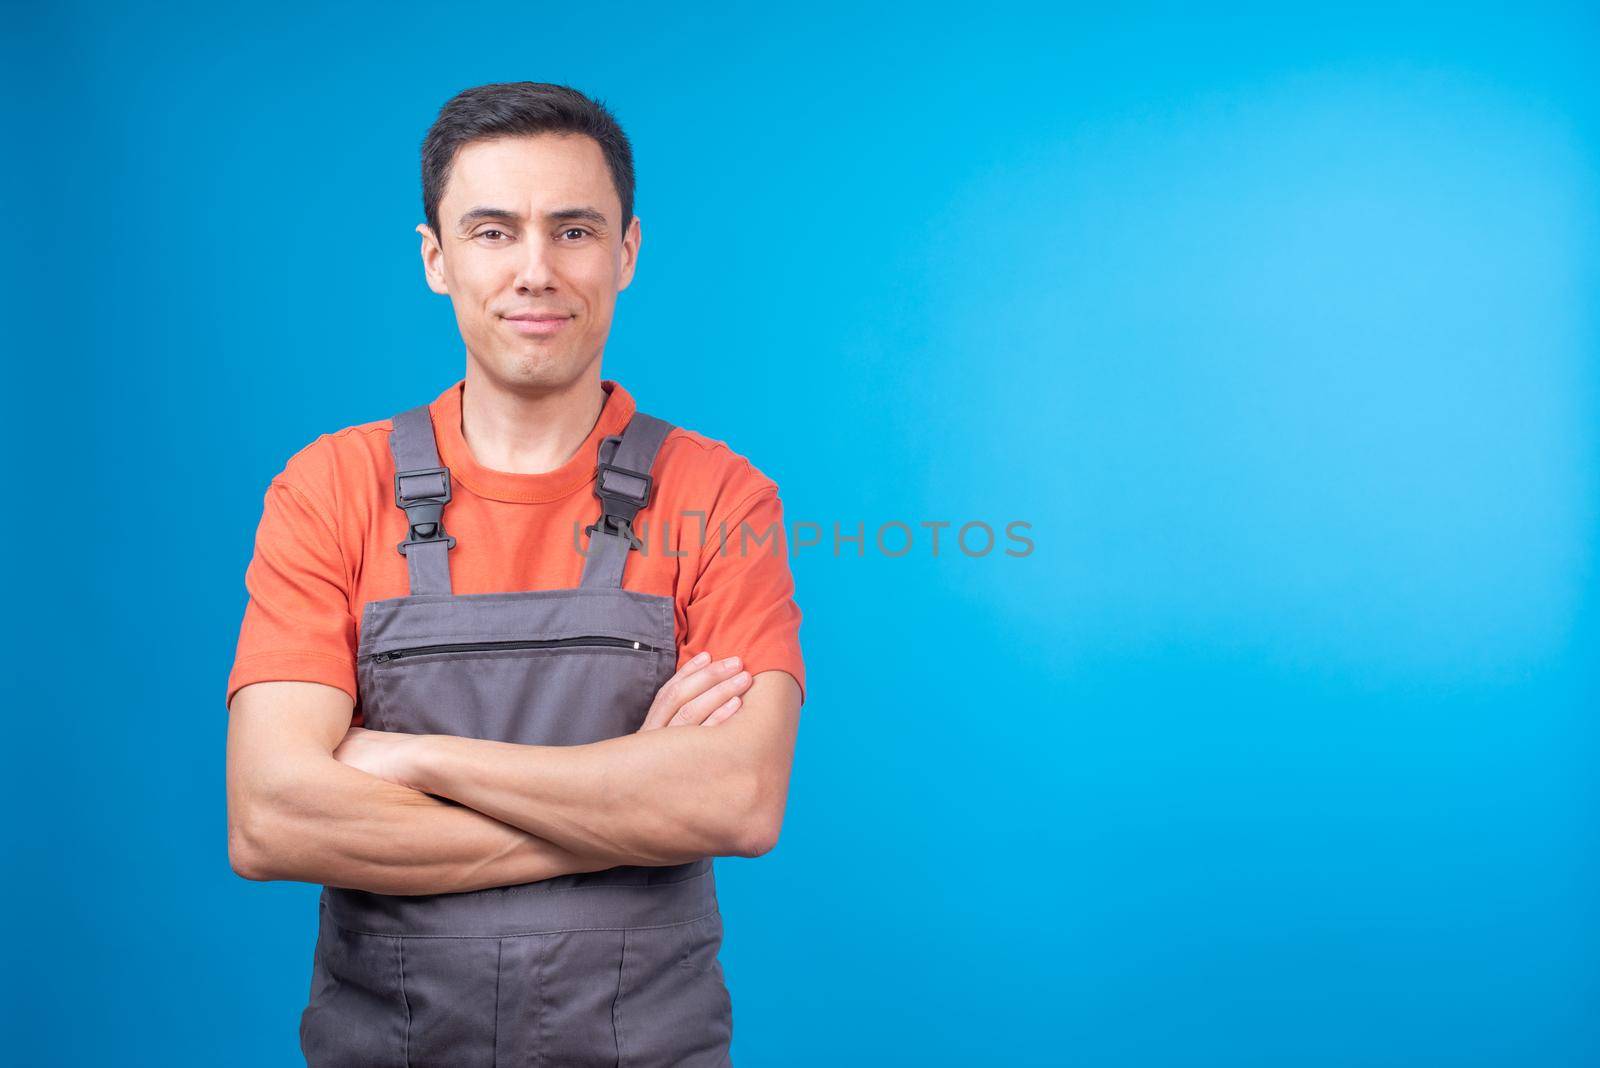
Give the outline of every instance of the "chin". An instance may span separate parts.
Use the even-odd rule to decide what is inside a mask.
[[[562,350],[548,350],[540,346],[529,346],[527,350],[498,353],[492,359],[492,367],[486,368],[493,378],[512,388],[558,389],[569,385],[579,377],[585,369],[583,363]]]

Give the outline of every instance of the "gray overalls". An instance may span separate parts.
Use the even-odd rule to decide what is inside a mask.
[[[730,1064],[731,1003],[717,955],[723,938],[711,857],[671,866],[626,866],[462,893],[388,895],[331,886],[323,887],[309,1003],[302,1013],[299,1039],[309,1065],[341,1068],[716,1065]],[[657,691],[676,671],[673,600],[622,589],[622,574],[635,540],[631,520],[650,498],[652,462],[671,425],[638,412],[622,434],[602,441],[595,487],[603,512],[592,527],[578,588],[453,595],[442,511],[451,498],[449,472],[441,465],[427,405],[397,414],[391,439],[397,505],[406,512],[410,532],[398,548],[407,560],[411,594],[365,604],[357,656],[358,690],[365,725],[377,730],[445,734],[541,745],[579,745],[637,731]]]

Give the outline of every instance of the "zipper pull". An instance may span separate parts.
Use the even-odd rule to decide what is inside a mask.
[[[632,642],[632,648],[635,650],[639,650],[641,647],[641,643],[636,640]]]

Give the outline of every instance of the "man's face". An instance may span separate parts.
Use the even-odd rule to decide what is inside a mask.
[[[623,227],[620,203],[598,142],[583,135],[543,134],[470,143],[458,151],[438,209],[440,232],[436,239],[426,224],[418,226],[427,281],[433,291],[449,295],[468,354],[488,375],[509,386],[560,388],[579,379],[600,356],[609,330],[617,294],[631,282],[641,236],[637,217]]]

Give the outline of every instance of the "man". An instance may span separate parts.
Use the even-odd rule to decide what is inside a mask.
[[[450,297],[466,350],[465,376],[426,406],[322,436],[295,454],[270,484],[246,582],[250,593],[227,691],[229,851],[242,876],[324,884],[310,1000],[301,1018],[301,1044],[309,1064],[726,1064],[732,1013],[717,953],[722,937],[710,857],[760,855],[773,848],[781,824],[805,679],[776,485],[723,443],[651,418],[600,367],[617,294],[632,281],[640,245],[630,144],[606,108],[568,87],[519,82],[470,88],[446,103],[423,143],[422,260],[429,288]]]

